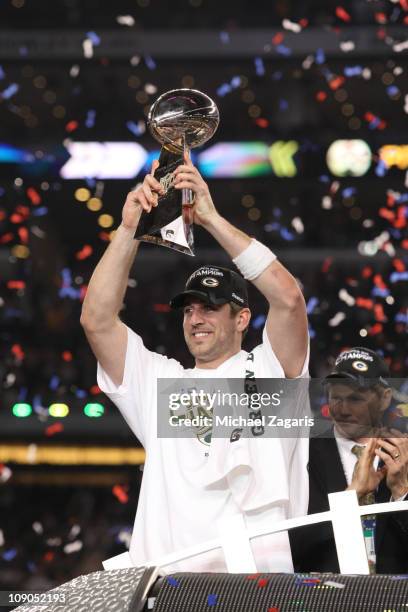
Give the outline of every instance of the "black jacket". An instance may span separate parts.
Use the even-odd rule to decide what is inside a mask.
[[[327,494],[347,489],[346,479],[335,439],[331,438],[311,438],[310,443],[310,452],[308,468],[309,476],[309,502],[308,515],[329,510]],[[315,525],[293,529],[289,533],[295,572],[339,572],[335,543],[331,523],[326,522]],[[408,573],[408,511],[377,515],[377,521],[375,535],[376,561],[376,570],[378,574]],[[383,480],[375,494],[376,502],[389,502],[391,494]]]

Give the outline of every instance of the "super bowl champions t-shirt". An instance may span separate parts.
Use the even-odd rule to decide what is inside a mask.
[[[246,439],[233,446],[228,439],[213,438],[209,446],[196,438],[157,438],[157,379],[162,378],[229,378],[242,378],[244,382],[248,353],[243,349],[215,369],[186,369],[177,361],[146,349],[141,338],[129,328],[124,377],[121,385],[117,387],[98,362],[98,385],[118,407],[129,426],[145,448],[146,456],[139,499],[129,553],[135,566],[141,565],[166,555],[219,537],[217,522],[239,513],[243,514],[247,529],[270,527],[274,522],[307,514],[308,498],[307,464],[308,460],[308,441],[307,437]],[[293,568],[287,531],[250,540],[258,572],[292,572]],[[264,329],[262,343],[253,350],[253,367],[255,378],[284,378],[284,372],[274,353]],[[226,572],[223,553],[220,548],[180,562],[164,569],[172,571]],[[308,356],[300,377],[307,377]],[[305,406],[299,406],[299,414],[306,414]],[[212,468],[210,483],[208,473],[210,464]]]

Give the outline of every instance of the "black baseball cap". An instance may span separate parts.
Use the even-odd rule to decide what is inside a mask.
[[[327,384],[335,381],[339,379],[347,379],[352,380],[357,383],[362,387],[371,387],[380,384],[388,388],[390,385],[387,379],[390,375],[389,369],[386,363],[379,354],[372,350],[362,347],[353,347],[339,354],[335,362],[334,368],[330,374],[326,376],[324,382]]]
[[[184,291],[173,298],[170,302],[170,306],[176,309],[184,306],[188,298],[196,298],[208,304],[219,305],[231,302],[243,307],[248,307],[248,299],[247,284],[243,277],[233,270],[216,266],[203,266],[191,274],[186,283]]]

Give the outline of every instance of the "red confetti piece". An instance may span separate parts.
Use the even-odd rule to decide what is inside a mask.
[[[379,23],[383,24],[387,23],[387,17],[385,13],[381,12],[376,12],[375,15],[375,20]]]
[[[384,207],[383,207],[379,209],[379,216],[380,216],[390,221],[394,221],[395,219],[395,212],[388,209]]]
[[[153,305],[153,309],[155,313],[156,312],[161,313],[170,312],[171,308],[169,304],[157,303]]]
[[[92,395],[96,395],[101,393],[101,390],[98,385],[93,385],[89,390]]]
[[[67,132],[72,132],[77,129],[79,125],[78,121],[74,120],[70,120],[66,125],[65,128]]]
[[[401,259],[394,259],[393,262],[393,264],[395,268],[398,272],[402,272],[405,271],[406,267],[404,263]]]
[[[405,250],[408,249],[408,239],[404,239],[401,243],[401,247]]]
[[[321,408],[321,415],[326,418],[330,417],[329,405],[328,404],[324,404]]]
[[[322,102],[326,100],[327,98],[327,93],[323,91],[318,91],[316,95],[316,99],[318,102]]]
[[[382,304],[376,304],[374,307],[374,313],[376,321],[380,322],[384,322],[387,321],[387,317],[385,315],[384,310]]]
[[[72,353],[69,351],[64,351],[62,354],[62,359],[67,362],[71,362],[73,358]]]
[[[16,359],[20,360],[20,361],[24,359],[24,355],[25,355],[24,351],[21,346],[22,345],[17,344],[13,344],[15,345],[12,345],[11,350],[12,354],[16,357]]]
[[[369,331],[369,335],[376,335],[382,332],[383,330],[383,326],[381,323],[377,323],[371,327]]]
[[[275,607],[269,607],[267,612],[279,612],[279,608]]]
[[[258,586],[262,588],[266,586],[268,582],[268,580],[264,578],[263,578],[258,581]]]
[[[50,437],[54,435],[63,431],[64,427],[62,423],[58,422],[47,427],[44,432],[46,437]]]
[[[408,25],[408,16],[405,16],[403,20],[403,23],[407,25]]]
[[[308,19],[304,18],[302,18],[299,22],[299,23],[303,29],[304,28],[308,25]]]
[[[332,90],[336,90],[340,87],[342,86],[345,81],[345,78],[341,76],[339,76],[332,78],[329,82],[329,86]]]
[[[369,309],[369,310],[373,308],[374,305],[373,300],[366,298],[361,297],[357,297],[356,300],[356,306],[363,308]]]
[[[363,268],[362,273],[362,277],[364,278],[368,278],[372,275],[373,271],[371,267],[367,266]]]
[[[329,257],[325,259],[322,266],[322,271],[323,273],[327,273],[333,261],[333,257]]]
[[[379,39],[382,40],[386,37],[386,32],[383,28],[379,28],[376,34]]]
[[[127,492],[123,486],[119,485],[115,485],[112,489],[112,492],[117,499],[118,499],[120,503],[124,504],[128,502],[129,498]]]
[[[27,189],[27,195],[33,205],[39,205],[41,202],[41,198],[40,194],[33,188],[31,187]]]
[[[1,210],[0,211],[0,221],[2,221],[6,218],[6,214],[5,211]]]
[[[342,7],[341,6],[337,6],[336,9],[336,16],[340,19],[346,22],[350,22],[351,21],[351,17],[349,13]]]
[[[265,128],[269,126],[269,122],[267,119],[263,118],[257,118],[255,122],[257,126],[262,127],[260,128]]]
[[[27,228],[23,227],[20,227],[18,230],[18,234],[22,243],[27,244],[28,242],[28,232]]]
[[[284,34],[281,32],[279,32],[275,34],[272,39],[272,43],[275,45],[277,45],[281,44],[284,39]]]
[[[400,3],[401,7],[404,11],[408,11],[408,0],[400,0]]]
[[[47,551],[44,555],[43,557],[44,561],[48,563],[52,561],[53,561],[54,557],[55,557],[55,553],[52,551]]]
[[[30,211],[29,207],[22,205],[17,205],[16,208],[16,212],[17,212],[26,218],[29,216],[30,212]]]
[[[18,290],[23,289],[27,286],[26,285],[25,281],[17,280],[12,280],[7,282],[7,287],[10,289],[14,289]]]
[[[110,237],[109,233],[105,232],[100,232],[99,234],[99,238],[104,241],[106,242],[110,241]]]
[[[376,274],[373,278],[374,283],[378,288],[383,289],[387,289],[387,286],[382,277],[380,274]]]
[[[93,252],[93,250],[91,246],[89,245],[84,245],[84,246],[81,250],[76,253],[76,258],[79,260],[83,260],[89,257]]]
[[[87,291],[88,286],[86,285],[85,285],[80,288],[80,297],[79,295],[80,302],[83,302],[84,299]]]
[[[5,244],[13,240],[14,236],[15,235],[11,233],[7,233],[0,237],[0,242],[1,244]]]
[[[10,221],[14,224],[16,224],[20,223],[24,220],[23,216],[17,213],[13,213],[10,217]]]

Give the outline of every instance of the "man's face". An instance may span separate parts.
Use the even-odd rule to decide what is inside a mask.
[[[328,388],[329,411],[332,417],[340,434],[349,439],[356,440],[373,434],[373,429],[380,425],[383,413],[389,403],[387,399],[388,394],[386,389],[376,388],[363,389],[343,383],[329,383]]]
[[[196,365],[212,363],[225,356],[229,356],[241,348],[242,333],[239,329],[239,313],[233,315],[229,304],[218,306],[203,303],[192,299],[183,309],[184,316],[183,321],[184,336],[189,350],[196,360]]]

